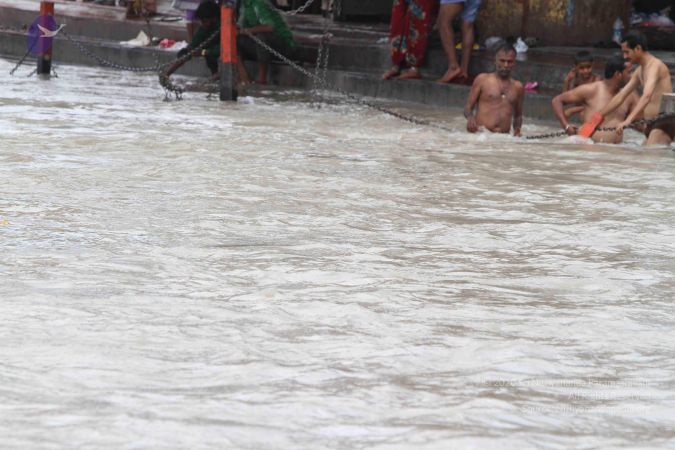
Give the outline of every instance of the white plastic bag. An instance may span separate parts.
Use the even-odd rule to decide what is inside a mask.
[[[515,45],[515,49],[517,53],[525,53],[527,52],[529,48],[527,44],[519,37]]]

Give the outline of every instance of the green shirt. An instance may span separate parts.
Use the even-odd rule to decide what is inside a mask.
[[[191,41],[188,47],[189,50],[193,50],[199,46],[216,32],[216,29],[206,29],[200,26],[194,33]],[[219,58],[220,54],[220,25],[219,23],[217,29],[219,34],[206,46],[207,53],[207,57]]]
[[[273,33],[289,48],[293,48],[295,44],[292,33],[288,26],[277,10],[266,0],[240,0],[239,21],[240,28],[250,28],[261,25],[268,25],[273,27]]]

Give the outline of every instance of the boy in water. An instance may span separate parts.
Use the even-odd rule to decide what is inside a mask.
[[[598,76],[592,72],[594,59],[590,52],[586,51],[580,51],[575,55],[574,62],[574,66],[570,71],[564,80],[563,91],[564,92],[571,90],[581,85],[595,82],[601,80]]]
[[[563,85],[563,93],[574,89],[582,85],[593,83],[600,80],[598,76],[592,72],[594,59],[591,53],[587,51],[579,51],[574,58],[574,66],[565,78]],[[577,105],[565,110],[565,117],[569,118],[573,115],[579,113],[583,113],[584,109],[584,105]]]

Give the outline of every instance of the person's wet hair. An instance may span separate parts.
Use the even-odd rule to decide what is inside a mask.
[[[496,48],[495,53],[495,55],[502,52],[511,52],[515,54],[517,54],[516,50],[513,45],[504,42]]]
[[[644,52],[648,50],[647,45],[647,40],[644,34],[636,30],[632,30],[627,33],[621,40],[622,44],[625,42],[630,49],[635,49],[639,44]]]
[[[212,0],[203,0],[198,6],[195,12],[195,16],[201,20],[216,19],[220,16],[220,9],[218,5]]]
[[[593,55],[588,51],[580,51],[575,54],[574,60],[574,64],[577,65],[582,63],[586,63],[588,62],[593,63],[594,59]]]
[[[605,66],[604,75],[605,79],[610,79],[618,72],[620,73],[624,71],[626,67],[626,62],[621,54],[614,54],[607,62]]]

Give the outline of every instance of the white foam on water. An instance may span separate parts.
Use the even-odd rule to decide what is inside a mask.
[[[166,102],[155,77],[79,67],[60,67],[59,78],[46,81],[7,75],[14,64],[0,60],[0,248],[0,340],[0,445],[11,448],[392,448],[401,449],[666,446],[673,426],[674,286],[675,159],[671,150],[637,148],[638,136],[626,146],[596,146],[564,140],[530,142],[506,136],[465,134],[465,120],[455,112],[396,105],[390,107],[437,121],[457,131],[449,133],[416,125],[331,97],[331,103],[316,109],[302,92],[273,90],[230,105],[190,92],[182,102]],[[539,125],[526,124],[527,135],[551,130]]]

